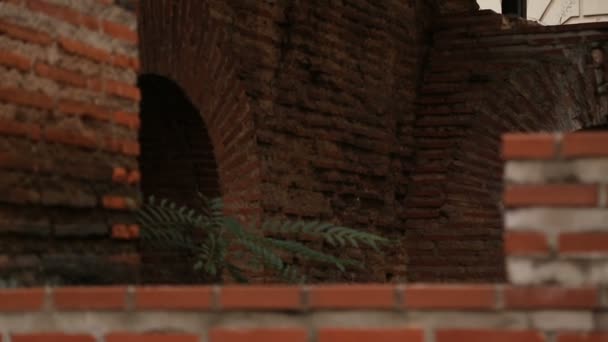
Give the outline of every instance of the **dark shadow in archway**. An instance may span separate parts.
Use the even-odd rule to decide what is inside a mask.
[[[144,74],[139,77],[138,82],[142,95],[140,107],[141,125],[139,139],[141,150],[139,162],[142,177],[141,188],[144,197],[152,196],[171,200],[179,204],[195,208],[201,203],[197,199],[198,191],[210,199],[220,195],[218,170],[207,129],[198,110],[192,103],[180,86],[166,77],[150,74]],[[204,281],[192,272],[191,256],[178,251],[161,251],[155,246],[148,246],[142,241],[141,251],[142,257],[142,280],[146,283],[188,283]]]
[[[217,167],[213,153],[213,148],[205,125],[198,110],[190,101],[184,92],[177,84],[165,77],[147,74],[139,77],[138,84],[142,92],[141,111],[141,126],[139,140],[141,147],[140,165],[142,176],[142,190],[145,197],[150,195],[170,199],[181,204],[192,204],[198,190],[208,197],[215,197],[220,195]]]

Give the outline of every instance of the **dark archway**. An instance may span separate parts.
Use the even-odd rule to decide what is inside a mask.
[[[139,140],[142,152],[139,161],[142,174],[142,191],[144,196],[153,195],[160,198],[167,198],[184,205],[193,205],[198,191],[209,197],[216,197],[220,195],[217,166],[213,152],[213,147],[206,127],[198,110],[179,86],[174,82],[165,77],[149,74],[139,76],[138,83],[142,93],[141,112],[141,126]]]
[[[218,169],[208,131],[198,110],[178,84],[165,77],[152,74],[144,74],[139,77],[138,82],[142,95],[142,99],[140,107],[141,125],[139,136],[141,151],[139,163],[142,176],[141,189],[145,197],[152,196],[169,199],[181,205],[185,205],[196,209],[201,202],[197,200],[199,192],[210,198],[220,196]],[[193,256],[182,251],[159,249],[157,245],[152,246],[143,241],[140,249],[142,257],[142,275],[144,283],[194,283],[204,281],[199,274],[193,272],[190,261]]]

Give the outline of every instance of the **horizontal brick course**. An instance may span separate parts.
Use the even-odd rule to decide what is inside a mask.
[[[126,307],[126,287],[65,287],[54,289],[52,297],[54,308],[58,310],[124,310]]]
[[[504,304],[506,308],[513,309],[591,309],[599,307],[599,294],[596,288],[580,288],[572,289],[557,287],[547,287],[523,288],[507,287],[504,293]]]
[[[353,309],[357,308],[362,309],[396,309],[396,288],[388,286],[360,285],[336,285],[334,286],[311,287],[309,291],[309,307],[315,309],[338,309],[342,308]]]
[[[42,309],[45,295],[44,289],[40,288],[35,288],[33,289],[6,289],[0,290],[0,311],[10,312],[13,311],[37,311]]]
[[[11,334],[11,341],[16,342],[47,342],[51,341],[56,342],[96,342],[96,338],[94,336],[86,334],[77,334],[55,333],[35,333],[29,334]]]
[[[591,185],[515,185],[509,186],[505,189],[504,200],[505,205],[509,207],[528,206],[548,206],[555,207],[559,206],[576,207],[593,207],[598,205],[598,187]]]
[[[405,290],[405,307],[408,309],[457,309],[461,310],[476,309],[492,309],[496,307],[496,289],[492,286],[478,286],[472,285],[468,286],[448,285],[436,285],[432,286],[414,285],[408,286]]]
[[[503,136],[503,147],[502,154],[503,158],[508,160],[517,159],[535,159],[544,160],[553,158],[556,154],[556,140],[554,136],[550,134],[507,134]]]
[[[528,255],[549,254],[550,248],[546,237],[544,234],[536,232],[506,232],[504,236],[505,254],[510,255]]]
[[[559,253],[595,253],[597,252],[608,253],[608,232],[599,232],[597,233],[564,233],[559,235],[558,245],[559,245]]]
[[[608,135],[599,132],[595,133],[578,133],[568,134],[564,136],[563,140],[562,155],[567,158],[580,157],[604,157],[608,156]]]
[[[279,309],[296,310],[301,308],[301,294],[298,288],[281,286],[273,287],[237,286],[227,286],[222,288],[219,300],[219,304],[222,309],[242,310],[246,309],[259,310],[274,310]]]
[[[213,289],[210,287],[195,286],[191,287],[177,286],[169,286],[165,287],[144,287],[136,288],[135,301],[135,310],[208,310],[212,308],[213,304]]]
[[[2,65],[15,68],[22,71],[29,71],[32,65],[32,61],[28,58],[24,56],[14,53],[7,51],[0,51],[0,65]]]
[[[30,29],[23,26],[14,24],[10,22],[0,19],[0,33],[3,33],[13,38],[21,40],[26,42],[47,46],[53,43],[53,38],[47,33]]]

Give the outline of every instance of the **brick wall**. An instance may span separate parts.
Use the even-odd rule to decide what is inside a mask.
[[[608,216],[606,207],[608,171],[608,162],[607,134],[602,132],[568,134],[512,134],[505,137],[503,155],[507,162],[505,170],[506,187],[503,200],[507,209],[505,217],[505,247],[510,280],[517,284],[544,284],[557,283],[573,286],[580,286],[608,283],[608,265],[605,254],[608,249],[608,235],[605,228]]]
[[[167,77],[184,89],[203,117],[209,131],[219,170],[220,187],[225,200],[236,214],[259,210],[266,216],[320,219],[378,232],[395,240],[403,238],[402,201],[408,191],[407,178],[412,162],[412,123],[414,119],[413,102],[423,56],[426,51],[426,33],[435,9],[429,1],[398,1],[381,3],[365,0],[340,3],[290,1],[265,3],[257,1],[231,2],[211,1],[150,1],[141,3],[140,24],[142,71]],[[386,261],[371,252],[366,258],[375,271],[348,275],[349,279],[359,281],[404,279],[406,257],[401,248],[389,251]],[[336,276],[324,270],[310,270],[313,279],[326,280]],[[165,20],[169,14],[181,20]]]
[[[44,280],[61,283],[133,281],[136,275],[131,272],[129,264],[137,262],[138,257],[131,243],[120,241],[137,233],[129,210],[138,199],[139,172],[136,158],[139,153],[137,138],[139,89],[135,86],[137,63],[135,16],[109,1],[27,0],[0,1],[0,284],[25,285],[39,283]]]
[[[608,118],[608,98],[600,92],[593,72],[604,73],[607,64],[594,65],[591,57],[594,46],[605,46],[608,30],[605,24],[579,25],[564,27],[541,27],[517,20],[509,20],[490,11],[481,11],[473,15],[449,15],[439,18],[433,36],[433,44],[419,97],[414,132],[415,158],[408,195],[405,201],[408,262],[408,279],[412,281],[500,281],[504,278],[501,221],[502,162],[499,154],[500,134],[510,131],[571,131],[604,123]]]
[[[26,289],[0,290],[0,333],[4,341],[66,341],[188,341],[223,342],[236,341],[369,342],[373,341],[444,342],[496,341],[549,342],[590,342],[606,340],[608,305],[605,300],[606,289],[599,287],[521,287],[505,285],[424,285],[406,286],[384,285],[327,285],[303,288],[274,286],[254,287],[129,287]]]
[[[0,290],[0,339],[8,342],[31,341],[192,341],[219,342],[242,341],[300,341],[304,342],[377,341],[463,342],[468,341],[596,342],[608,340],[608,291],[605,267],[608,257],[605,240],[607,149],[608,133],[572,134],[513,134],[505,136],[502,155],[507,159],[505,201],[507,207],[505,236],[510,282],[503,284],[483,284],[349,285],[343,284],[300,286],[267,285],[263,286],[138,286],[23,288]]]

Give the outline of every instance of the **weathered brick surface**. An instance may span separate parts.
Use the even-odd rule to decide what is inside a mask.
[[[136,281],[137,275],[132,266],[110,256],[135,253],[135,243],[115,244],[113,238],[124,238],[125,234],[113,234],[111,227],[115,224],[132,224],[134,219],[122,210],[136,205],[139,195],[137,182],[116,182],[112,171],[118,167],[130,172],[137,169],[137,126],[129,119],[114,123],[113,112],[138,111],[134,70],[113,65],[115,55],[137,59],[136,45],[100,31],[99,20],[115,23],[119,14],[124,20],[115,25],[135,25],[135,16],[112,4],[104,4],[91,0],[79,2],[59,0],[0,1],[0,112],[0,148],[3,156],[0,168],[2,176],[0,201],[1,251],[9,262],[0,268],[0,279],[4,284],[29,285],[44,283],[104,283]],[[108,197],[122,200],[107,201]],[[125,197],[134,200],[124,202]]]

